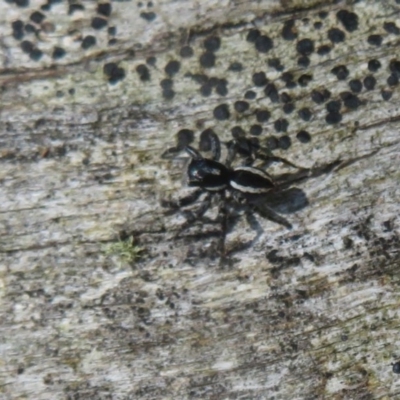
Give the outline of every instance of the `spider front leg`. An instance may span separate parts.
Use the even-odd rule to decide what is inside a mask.
[[[180,234],[191,226],[192,226],[195,221],[203,216],[207,211],[210,208],[213,194],[208,192],[202,201],[199,207],[194,210],[182,210],[181,213],[185,217],[186,221],[179,227],[178,231],[174,237],[177,238]]]
[[[265,163],[276,162],[280,162],[289,166],[297,169],[302,170],[306,169],[306,168],[299,166],[281,157],[273,155],[271,151],[270,150],[266,148],[262,148],[262,150],[257,152],[255,156],[257,158],[264,161]]]
[[[199,198],[204,191],[200,188],[199,188],[192,192],[188,195],[180,199],[176,200],[169,200],[163,199],[161,202],[161,206],[165,208],[169,208],[169,210],[165,212],[165,215],[171,215],[179,211],[180,211],[181,208],[192,204],[199,199]]]

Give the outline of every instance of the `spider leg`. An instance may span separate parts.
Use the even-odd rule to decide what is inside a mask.
[[[190,156],[192,158],[196,160],[198,160],[203,158],[201,154],[195,149],[192,147],[188,145],[184,149]]]
[[[212,193],[208,192],[204,199],[202,201],[199,207],[193,211],[189,210],[185,210],[184,209],[183,214],[187,220],[188,224],[196,220],[201,217],[206,213],[210,206],[211,205]]]
[[[197,209],[193,211],[187,210],[183,210],[183,214],[186,219],[186,220],[180,227],[177,234],[174,236],[177,237],[185,230],[190,226],[194,223],[193,222],[202,217],[210,207],[213,194],[214,193],[208,192],[204,199],[202,200],[201,204]]]
[[[227,158],[226,156],[225,164],[229,169],[237,153],[236,147],[234,143],[230,143],[227,147],[228,149]]]
[[[259,159],[264,161],[267,163],[276,162],[280,162],[283,164],[289,165],[291,167],[299,169],[306,169],[303,167],[299,167],[298,165],[294,164],[285,158],[274,156],[269,150],[268,154],[258,153],[256,154],[256,158],[260,158]]]
[[[214,132],[210,132],[209,136],[211,144],[212,159],[215,161],[219,161],[220,160],[221,152],[221,146],[220,141],[218,137]]]
[[[198,188],[198,189],[192,192],[188,195],[180,199],[176,200],[169,200],[163,199],[161,202],[161,206],[165,208],[169,208],[171,210],[166,211],[165,215],[171,215],[179,211],[180,209],[181,208],[192,204],[199,199],[199,198],[204,191],[200,188]]]

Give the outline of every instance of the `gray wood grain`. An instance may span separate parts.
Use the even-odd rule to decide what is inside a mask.
[[[397,76],[399,5],[394,1],[362,1],[350,5],[316,1],[161,1],[149,3],[114,1],[107,23],[116,33],[90,27],[97,14],[95,1],[69,14],[67,3],[52,3],[41,24],[31,23],[37,33],[13,32],[11,23],[20,20],[25,24],[41,4],[32,1],[26,8],[10,2],[1,3],[0,206],[0,397],[6,399],[353,399],[397,398],[400,392],[399,379],[390,366],[399,359],[399,180],[399,87],[386,82],[392,72]],[[272,115],[259,138],[290,136],[291,148],[273,152],[305,167],[314,169],[342,159],[339,169],[296,183],[285,196],[267,199],[293,226],[291,230],[255,215],[232,217],[223,263],[216,250],[221,226],[209,220],[217,217],[217,204],[200,220],[179,235],[184,219],[181,214],[167,215],[159,200],[180,197],[189,192],[182,180],[186,156],[164,159],[160,155],[175,144],[179,129],[193,129],[197,145],[201,131],[211,127],[224,142],[230,139],[233,126],[241,126],[247,133],[256,121],[255,110],[267,108]],[[271,103],[261,87],[255,88],[251,75],[263,70],[280,91],[289,93],[296,110],[286,115],[282,103]],[[200,86],[188,74],[202,74],[227,80],[228,94],[201,97]],[[330,90],[330,100],[340,100],[342,120],[335,124],[326,123],[326,104],[315,104],[310,95],[315,90]],[[214,69],[199,66],[205,38],[215,35],[222,38]],[[373,89],[362,88],[356,108],[344,102],[351,78],[363,80],[370,75],[377,80]],[[164,99],[159,81],[168,77],[163,67],[171,60],[181,61],[180,70],[173,78],[174,99]],[[273,49],[261,54],[245,37],[255,27],[273,40]],[[308,67],[298,66],[297,41],[312,38],[315,48]],[[358,14],[358,28],[346,31],[336,14],[344,9]],[[251,89],[258,93],[243,116],[232,105]],[[124,70],[124,79],[110,83],[103,67],[112,62]],[[285,22],[294,18],[295,41],[285,41],[280,33]],[[221,122],[212,117],[215,106],[228,104],[231,118]],[[155,66],[147,65],[151,80],[141,81],[136,68],[155,56]],[[346,35],[343,42],[331,43],[327,31],[337,27]],[[295,82],[310,82],[287,89],[280,74],[290,71]],[[287,133],[276,133],[273,122],[282,117],[289,122]],[[339,81],[331,69],[340,65],[348,67],[349,76]],[[40,56],[20,50],[24,39],[44,53]],[[281,165],[274,165],[267,171],[276,176],[294,171]],[[180,47],[190,44],[195,56],[181,59]],[[297,113],[302,107],[311,109],[312,119],[304,122]],[[295,135],[305,129],[311,136],[311,143],[301,143]],[[94,35],[97,44],[84,50],[81,43],[89,35]],[[267,61],[278,57],[285,71],[276,71]],[[382,66],[375,72],[368,70],[368,61],[378,59]],[[57,45],[67,52],[62,58],[51,57]],[[329,45],[332,51],[322,56],[316,52],[321,45]],[[241,72],[228,69],[233,62],[242,63]],[[382,91],[393,92],[389,100],[382,99]],[[381,35],[382,45],[375,45],[377,38],[369,35]]]

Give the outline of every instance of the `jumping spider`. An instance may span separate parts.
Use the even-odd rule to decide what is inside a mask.
[[[181,227],[181,231],[188,227],[194,221],[204,215],[211,205],[212,198],[218,196],[219,200],[218,218],[221,222],[221,234],[220,249],[223,253],[227,227],[228,205],[233,202],[238,206],[245,207],[246,212],[255,211],[260,215],[284,226],[290,229],[292,225],[282,217],[277,214],[260,200],[265,199],[265,195],[278,189],[271,176],[263,170],[251,165],[257,157],[266,162],[273,161],[279,161],[294,167],[299,168],[288,161],[265,151],[261,152],[261,148],[245,142],[246,139],[240,141],[236,140],[227,143],[228,151],[225,163],[220,163],[221,151],[221,145],[218,136],[212,132],[209,136],[212,158],[204,158],[199,151],[188,145],[183,149],[192,157],[187,169],[188,186],[198,188],[187,196],[176,201],[163,201],[162,205],[169,208],[171,213],[181,211],[188,221]],[[231,164],[238,153],[246,158],[246,165],[232,168]],[[186,208],[197,201],[203,193],[205,195],[198,208],[194,210]]]

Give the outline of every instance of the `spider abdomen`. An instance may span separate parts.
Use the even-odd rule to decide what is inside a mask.
[[[269,191],[274,188],[274,184],[270,176],[264,171],[260,169],[254,167],[242,166],[244,167],[239,167],[234,170],[231,179],[229,183],[232,188],[241,192],[246,193],[251,193],[255,194],[260,193],[265,193]]]

